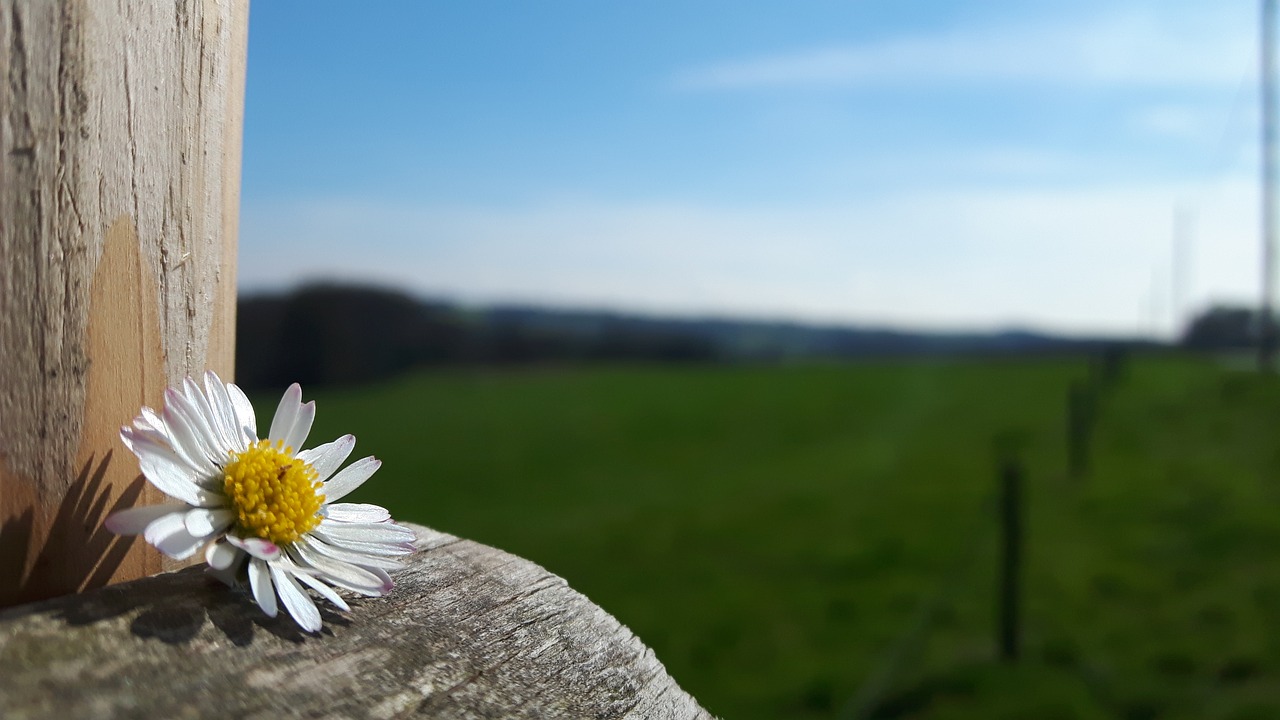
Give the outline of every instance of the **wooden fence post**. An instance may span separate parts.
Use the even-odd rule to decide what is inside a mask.
[[[999,550],[999,567],[997,601],[997,641],[1001,660],[1008,662],[1017,661],[1020,648],[1020,604],[1023,549],[1023,500],[1022,496],[1023,474],[1022,464],[1015,456],[1004,459],[1000,469],[999,512],[1000,517]]]
[[[176,3],[108,3],[91,0],[0,0],[0,606],[68,593],[161,571],[161,559],[143,543],[108,535],[100,520],[113,509],[161,499],[143,480],[116,433],[145,404],[159,407],[165,385],[210,367],[229,379],[233,367],[236,244],[248,0],[181,0]]]
[[[1068,465],[1068,475],[1072,478],[1081,478],[1088,474],[1090,461],[1090,448],[1097,409],[1097,400],[1093,384],[1086,381],[1072,381],[1067,389],[1066,445]]]

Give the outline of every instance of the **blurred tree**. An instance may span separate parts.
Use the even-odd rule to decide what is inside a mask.
[[[1185,347],[1205,350],[1242,349],[1256,347],[1261,337],[1262,323],[1260,312],[1251,308],[1226,306],[1214,306],[1194,318],[1188,326],[1181,341]],[[1272,327],[1277,327],[1273,318]]]
[[[237,378],[247,387],[274,387],[297,381],[304,384],[343,384],[365,382],[394,375],[418,365],[451,362],[461,359],[465,352],[463,318],[451,308],[440,303],[424,302],[403,293],[384,289],[311,284],[287,296],[249,298],[241,301],[237,331]]]
[[[278,388],[294,381],[309,385],[362,383],[389,377],[419,366],[468,363],[489,364],[522,364],[542,362],[625,361],[686,362],[712,360],[718,356],[714,341],[684,327],[614,316],[583,319],[571,313],[515,308],[469,311],[440,302],[424,301],[395,290],[331,284],[308,285],[286,295],[241,298],[237,331],[237,382],[249,388]]]

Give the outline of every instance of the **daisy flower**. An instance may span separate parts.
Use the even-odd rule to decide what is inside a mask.
[[[352,434],[301,452],[315,415],[315,401],[302,404],[299,384],[290,385],[280,402],[266,438],[258,439],[254,410],[241,389],[208,371],[203,388],[188,377],[180,388],[167,388],[162,413],[144,406],[132,425],[121,429],[122,442],[136,455],[146,480],[177,502],[122,510],[105,520],[106,528],[118,534],[140,535],[170,558],[186,559],[205,547],[205,558],[214,576],[234,587],[246,578],[256,603],[268,616],[276,617],[279,601],[301,628],[312,633],[321,629],[321,617],[305,586],[344,611],[351,609],[334,590],[338,588],[369,596],[384,596],[393,586],[387,571],[402,567],[398,558],[413,550],[413,531],[391,522],[388,511],[376,505],[335,503],[369,478],[382,464],[373,457],[363,458],[338,471],[355,446]]]

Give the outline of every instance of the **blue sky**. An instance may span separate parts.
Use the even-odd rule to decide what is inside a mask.
[[[1257,3],[1252,1],[862,2],[655,1],[336,3],[263,0],[251,6],[239,279],[245,291],[285,288],[313,278],[373,281],[470,303],[510,301],[688,315],[706,314],[955,329],[1031,326],[1066,332],[1171,332],[1185,312],[1213,301],[1252,301],[1258,293]],[[1189,218],[1182,271],[1172,270],[1174,208]]]

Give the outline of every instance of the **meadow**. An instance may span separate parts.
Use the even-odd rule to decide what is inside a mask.
[[[1070,478],[1064,441],[1067,386],[1097,376],[1085,358],[930,360],[832,365],[608,367],[432,371],[366,387],[306,390],[320,406],[312,443],[351,431],[359,437],[355,455],[376,454],[386,465],[353,499],[385,504],[398,516],[523,555],[560,575],[639,634],[683,687],[723,718],[1280,718],[1280,382],[1198,358],[1135,358],[1114,385],[1101,389],[1089,473]],[[1016,664],[998,660],[995,641],[997,459],[1015,453],[1025,466],[1026,532],[1022,656]],[[273,400],[262,398],[259,412],[268,418]]]

